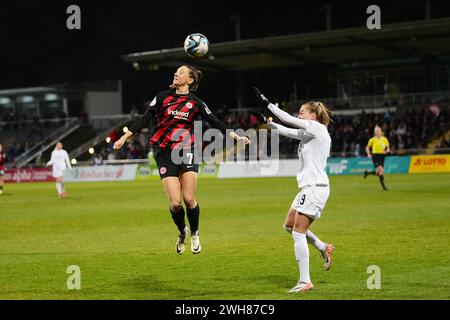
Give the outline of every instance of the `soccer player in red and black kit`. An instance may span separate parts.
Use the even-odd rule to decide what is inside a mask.
[[[202,72],[191,66],[183,65],[176,70],[170,90],[159,93],[150,104],[142,118],[132,125],[128,131],[114,144],[114,149],[120,149],[129,137],[143,128],[148,126],[151,120],[156,118],[156,123],[150,142],[153,147],[153,153],[158,166],[159,172],[164,189],[169,201],[171,217],[180,231],[176,245],[176,252],[181,255],[185,250],[185,243],[188,233],[188,229],[185,223],[185,212],[181,202],[183,198],[191,231],[191,251],[195,254],[200,253],[201,247],[198,234],[200,209],[195,197],[198,169],[198,163],[193,162],[196,146],[194,134],[194,119],[199,116],[207,121],[213,127],[218,129],[223,133],[227,132],[225,125],[215,117],[203,101],[193,94],[198,87]],[[179,164],[171,156],[173,152],[183,150],[183,161]],[[231,131],[231,137],[246,144],[250,143],[249,138],[239,136]]]
[[[5,171],[4,165],[6,157],[6,155],[3,151],[1,143],[0,146],[0,195],[3,194],[4,179],[3,178]]]

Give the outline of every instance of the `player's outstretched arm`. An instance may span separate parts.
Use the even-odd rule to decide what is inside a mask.
[[[114,144],[113,148],[114,150],[118,150],[122,148],[125,143],[127,139],[133,135],[133,132],[130,130],[129,130],[121,136]]]
[[[121,136],[114,144],[113,148],[114,150],[118,150],[122,148],[128,138],[132,136],[135,132],[139,132],[141,129],[145,128],[154,117],[156,113],[156,107],[155,107],[158,102],[158,97],[155,97],[154,99],[149,105],[146,111],[142,117],[134,123],[133,124],[128,131]]]
[[[269,122],[267,125],[272,129],[276,130],[279,135],[291,138],[298,140],[302,140],[302,136],[299,130],[300,129],[296,129],[288,128],[280,124],[278,124],[274,122]]]
[[[272,117],[266,117],[265,115],[258,111],[254,111],[250,113],[255,116],[259,121],[265,124],[270,128],[276,131],[279,135],[299,140],[301,140],[301,134],[299,130],[297,129],[288,128],[280,124],[278,124],[272,121]]]
[[[286,112],[278,108],[278,103],[274,104],[269,101],[265,96],[258,88],[254,87],[253,89],[255,94],[261,103],[265,105],[275,116],[285,123],[300,129],[307,129],[310,123],[309,121],[305,120],[299,119],[290,115]]]
[[[203,119],[204,119],[213,127],[220,130],[223,134],[225,134],[227,129],[224,123],[219,120],[211,111],[206,105],[203,101],[200,100],[200,113]],[[236,140],[242,142],[244,145],[252,143],[248,137],[244,136],[240,136],[238,135],[234,132],[230,132],[229,136]]]

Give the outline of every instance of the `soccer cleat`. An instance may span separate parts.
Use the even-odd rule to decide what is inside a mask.
[[[333,250],[334,252],[334,247],[332,244],[328,244],[328,242],[325,246],[325,251],[320,253],[324,261],[324,268],[327,272],[330,268],[333,260],[332,255]]]
[[[193,254],[199,254],[201,251],[201,246],[198,234],[194,234],[196,235],[191,235],[191,250]]]
[[[0,195],[3,194],[3,190],[0,190]]]
[[[314,286],[313,286],[312,282],[305,283],[303,282],[298,282],[297,285],[288,291],[290,293],[306,292],[312,290]]]
[[[185,250],[186,240],[186,239],[188,235],[188,229],[186,226],[182,234],[179,234],[178,237],[176,244],[176,250],[177,254],[183,254]]]

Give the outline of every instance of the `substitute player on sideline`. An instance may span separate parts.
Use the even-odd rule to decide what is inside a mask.
[[[367,156],[372,159],[376,171],[364,171],[364,178],[367,178],[368,175],[377,175],[383,190],[388,191],[387,187],[385,186],[384,179],[384,165],[385,155],[390,152],[389,142],[387,138],[383,136],[383,132],[380,126],[375,126],[374,132],[374,136],[368,142],[366,149]]]
[[[198,230],[200,209],[195,196],[197,184],[198,164],[192,161],[196,146],[194,134],[194,120],[199,115],[215,128],[219,129],[223,133],[227,132],[225,125],[215,117],[203,101],[193,94],[197,89],[202,76],[202,72],[191,66],[183,65],[177,69],[169,90],[159,93],[150,104],[143,117],[134,124],[114,145],[114,149],[120,149],[129,137],[143,128],[149,126],[150,121],[156,118],[157,123],[150,140],[164,190],[168,198],[171,216],[179,231],[176,247],[176,252],[181,255],[185,250],[185,242],[189,232],[185,222],[185,212],[181,203],[182,198],[186,206],[187,216],[191,231],[191,252],[197,254],[201,252],[201,247]],[[175,163],[171,156],[173,150],[185,150],[182,164]],[[247,137],[241,137],[231,131],[230,136],[246,144],[250,142]]]
[[[301,190],[294,200],[288,212],[284,226],[287,231],[292,232],[295,256],[299,266],[300,278],[296,286],[288,292],[306,292],[313,288],[309,271],[309,254],[308,241],[321,252],[325,262],[325,269],[329,270],[332,260],[333,245],[322,243],[309,229],[312,223],[320,217],[330,193],[329,180],[326,171],[326,162],[330,154],[331,140],[327,127],[330,121],[329,110],[320,102],[307,102],[301,106],[298,119],[278,108],[278,104],[272,104],[258,89],[254,88],[256,95],[268,108],[272,113],[285,123],[298,129],[289,128],[273,122],[269,119],[265,121],[269,127],[277,130],[280,135],[300,140],[298,149],[299,163],[299,170],[297,174],[298,185]]]
[[[3,177],[5,173],[5,169],[4,165],[6,157],[6,153],[3,152],[3,148],[1,144],[0,145],[0,195],[3,194],[4,183],[4,179]]]
[[[54,151],[52,152],[50,161],[48,162],[46,166],[52,166],[52,175],[56,180],[56,189],[58,193],[59,198],[64,198],[67,196],[65,191],[64,182],[64,172],[67,168],[72,169],[71,165],[67,151],[63,149],[62,150],[63,146],[61,142],[58,142],[55,147]]]

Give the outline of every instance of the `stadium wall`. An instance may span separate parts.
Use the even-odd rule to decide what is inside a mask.
[[[105,181],[120,181],[135,180],[138,166],[137,164],[129,164],[127,165],[107,165],[97,166],[75,167],[70,170],[66,170],[64,174],[64,178],[66,182],[82,182]]]
[[[234,162],[220,164],[200,164],[199,175],[203,177],[236,178],[279,177],[295,177],[297,173],[298,160],[294,160]],[[75,167],[71,170],[67,170],[64,177],[66,182],[99,181],[123,181],[150,176],[159,176],[157,167],[153,164],[139,166],[135,165],[115,165]],[[408,173],[412,174],[429,173],[450,173],[450,155],[421,155],[417,156],[387,156],[385,163],[385,173],[390,174]],[[364,170],[369,170],[374,167],[370,158],[356,157],[358,158],[329,158],[327,165],[327,175],[354,175],[363,174]],[[6,183],[36,182],[47,182],[54,181],[51,168],[28,168],[26,169],[15,169],[7,170],[4,177]]]
[[[273,161],[270,166],[267,162],[262,161],[225,163],[220,165],[218,175],[219,178],[267,177],[296,177],[298,166],[298,160],[293,159],[291,160],[281,160],[275,165]],[[450,155],[429,155],[425,156],[387,156],[385,162],[385,173],[389,174],[414,173],[450,173]],[[358,157],[354,158],[330,158],[327,163],[327,174],[332,175],[354,175],[363,174],[365,170],[373,170],[373,165],[372,160],[368,158]]]

